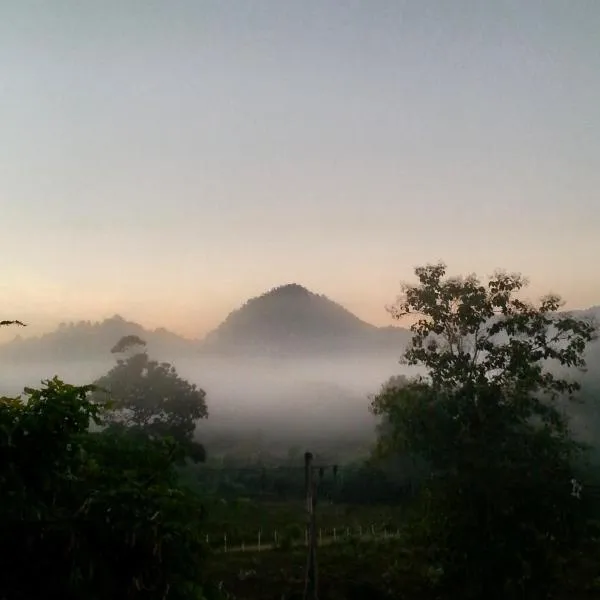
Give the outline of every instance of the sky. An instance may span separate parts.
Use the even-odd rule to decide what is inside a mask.
[[[0,3],[0,297],[3,318],[27,319],[32,333],[52,329],[60,320],[101,319],[117,313],[151,327],[163,326],[191,337],[202,336],[245,300],[278,285],[295,282],[332,298],[377,326],[391,323],[385,309],[418,265],[444,260],[453,274],[474,272],[486,277],[499,267],[529,276],[531,296],[559,292],[572,308],[600,304],[600,195],[600,3],[596,0],[301,0],[5,0]]]

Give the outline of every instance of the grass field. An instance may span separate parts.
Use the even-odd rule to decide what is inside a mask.
[[[397,540],[378,541],[371,543],[353,540],[353,543],[332,545],[319,547],[318,552],[319,592],[323,600],[342,600],[390,598],[408,598],[425,597],[419,587],[420,576],[411,575],[408,559],[403,567],[396,559],[403,554],[401,541]],[[235,598],[251,600],[293,600],[302,598],[306,560],[306,548],[294,548],[286,550],[276,550],[259,553],[239,553],[212,555],[208,567],[213,581],[223,582],[223,589]],[[398,596],[393,590],[399,589],[393,582],[401,579],[406,596]]]
[[[351,543],[327,545],[317,549],[320,600],[432,600],[442,598],[431,591],[432,570],[406,548],[401,539],[363,541],[354,539]],[[306,560],[306,548],[293,549],[211,555],[207,566],[211,581],[221,585],[226,597],[232,600],[301,600],[303,591]],[[585,581],[575,573],[567,589],[556,590],[552,600],[600,600],[600,585],[588,579],[589,573],[583,573]],[[598,572],[597,561],[590,558],[586,569]]]
[[[206,530],[209,536],[211,550],[206,567],[207,576],[212,585],[221,586],[219,598],[234,600],[296,600],[302,598],[306,561],[306,549],[303,539],[306,521],[305,504],[299,501],[283,502],[261,502],[239,499],[233,502],[211,501],[207,505]],[[323,538],[317,550],[320,600],[390,600],[394,599],[432,600],[431,584],[436,573],[422,556],[409,549],[402,536],[403,512],[399,507],[375,506],[351,506],[322,503],[318,508],[317,528],[324,530]],[[577,557],[573,568],[567,566],[569,590],[556,593],[555,600],[600,600],[600,557],[595,546],[584,556]],[[262,545],[260,553],[255,542],[259,528],[262,532]],[[332,544],[331,533],[334,527],[339,532],[337,542]],[[227,532],[228,551],[224,553],[223,536]],[[273,544],[275,530],[279,535],[278,545]],[[345,538],[346,529],[352,529],[354,535]],[[379,535],[369,534],[373,525]],[[361,537],[355,534],[361,529],[366,534]],[[392,534],[385,537],[381,533],[386,530]],[[243,542],[245,546],[243,553],[240,547]]]

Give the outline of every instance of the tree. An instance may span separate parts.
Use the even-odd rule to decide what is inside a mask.
[[[379,450],[384,453],[401,451],[426,462],[430,474],[421,500],[420,527],[413,530],[429,539],[430,558],[440,566],[446,586],[460,590],[463,596],[494,598],[545,596],[555,561],[573,540],[577,522],[577,500],[571,495],[572,463],[579,448],[571,439],[567,419],[556,403],[559,398],[572,397],[579,385],[556,376],[551,365],[584,368],[583,351],[594,335],[594,324],[559,312],[560,298],[548,295],[537,307],[517,297],[526,283],[520,275],[497,273],[485,285],[477,277],[447,278],[444,264],[416,268],[419,285],[405,285],[397,304],[390,309],[394,319],[409,315],[416,319],[411,327],[413,338],[403,357],[404,364],[424,366],[427,374],[398,385],[385,386],[373,400],[372,411],[383,417],[385,426],[380,430]]]
[[[68,599],[157,599],[197,600],[203,596],[201,562],[204,550],[200,529],[202,508],[198,498],[178,483],[175,462],[181,458],[182,446],[170,440],[151,439],[141,430],[90,430],[90,423],[101,425],[102,406],[91,400],[94,386],[72,387],[56,379],[44,382],[40,390],[28,389],[26,403],[19,398],[0,398],[0,531],[3,540],[10,540],[10,551],[4,554],[0,580],[0,597],[9,600],[20,600],[47,596]]]
[[[171,364],[150,359],[145,349],[146,343],[137,336],[125,336],[113,348],[111,352],[123,356],[117,359],[117,364],[104,376],[94,383],[100,390],[95,397],[105,401],[107,392],[113,405],[109,417],[113,423],[123,424],[130,428],[142,429],[148,433],[162,437],[169,436],[186,447],[188,455],[197,460],[204,460],[204,451],[201,445],[194,442],[193,437],[197,420],[207,417],[206,395],[203,390],[181,378]]]

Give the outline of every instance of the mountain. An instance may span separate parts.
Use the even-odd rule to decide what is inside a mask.
[[[0,359],[5,361],[56,362],[66,361],[111,360],[110,350],[120,338],[126,335],[136,335],[147,342],[149,351],[154,355],[164,359],[197,351],[197,343],[179,336],[162,328],[154,330],[147,330],[137,323],[125,320],[119,314],[100,322],[83,321],[76,323],[63,323],[54,331],[41,336],[23,339],[19,335],[12,341],[0,346]]]
[[[260,296],[250,299],[240,308],[234,311],[214,330],[203,340],[203,351],[207,353],[254,355],[289,356],[340,353],[388,353],[392,351],[399,355],[400,349],[407,341],[409,334],[407,330],[395,327],[379,328],[363,321],[343,307],[324,296],[316,294],[297,284],[289,284],[275,288]]]
[[[149,353],[161,359],[170,360],[184,356],[203,355],[260,357],[311,356],[329,354],[378,354],[398,356],[408,337],[407,330],[395,327],[378,328],[361,320],[343,307],[322,295],[317,295],[296,283],[278,287],[258,297],[250,299],[240,308],[234,311],[202,341],[188,340],[164,329],[149,330],[118,315],[100,322],[83,321],[76,323],[61,324],[56,330],[38,337],[26,338],[17,337],[12,341],[0,346],[0,360],[11,362],[59,362],[111,360],[110,350],[119,339],[126,335],[136,335],[147,341]]]
[[[78,323],[62,324],[54,331],[38,337],[22,339],[19,335],[13,341],[0,345],[0,360],[7,362],[53,362],[114,361],[109,351],[119,339],[126,335],[136,335],[147,341],[150,354],[164,360],[195,356],[199,353],[224,357],[278,357],[367,355],[376,357],[397,358],[410,338],[410,331],[399,327],[376,327],[363,321],[339,304],[322,295],[316,294],[297,284],[289,284],[278,287],[250,300],[233,312],[202,341],[189,340],[163,328],[148,330],[134,322],[128,321],[117,315],[100,322],[82,321]],[[592,375],[598,377],[600,361],[600,343],[596,342],[588,350],[588,364]],[[600,323],[600,306],[573,312],[576,317],[594,317]]]

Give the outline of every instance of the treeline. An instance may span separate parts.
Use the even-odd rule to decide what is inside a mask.
[[[343,465],[334,465],[330,462],[316,461],[318,494],[321,500],[343,504],[398,504],[408,501],[414,497],[418,488],[418,480],[407,476],[406,472],[398,469],[393,465],[384,465],[359,461]],[[241,498],[269,501],[279,501],[302,500],[306,494],[303,467],[298,462],[295,466],[285,465],[264,467],[259,465],[238,467],[209,467],[202,465],[187,468],[185,476],[190,485],[204,493],[230,500]],[[319,465],[326,465],[322,470]]]

